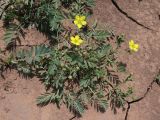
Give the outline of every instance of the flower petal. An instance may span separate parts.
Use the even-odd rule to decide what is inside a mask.
[[[76,45],[80,45],[79,41],[77,40],[75,40],[74,43]]]
[[[76,44],[77,43],[76,39],[72,40],[71,41],[72,44]]]
[[[79,20],[80,18],[79,14],[78,16],[77,14],[75,17],[76,20]]]
[[[71,39],[72,42],[75,38],[73,36],[69,39]]]
[[[79,39],[79,43],[82,44],[84,41],[81,39]]]
[[[81,24],[77,24],[77,26],[79,29],[83,27],[82,26]]]
[[[75,38],[77,40],[81,39],[80,38],[79,35],[76,35]]]
[[[82,21],[82,25],[86,25],[88,23],[86,21]]]
[[[133,50],[135,48],[133,46],[129,46],[130,50]]]
[[[74,20],[74,24],[77,25],[78,23],[78,21],[76,20]]]
[[[81,16],[80,18],[83,22],[86,18],[85,16]]]
[[[139,49],[139,45],[137,43],[136,45],[135,43],[134,48]]]
[[[139,45],[138,44],[134,44],[133,50],[136,52],[138,51],[139,47]]]
[[[79,46],[81,44],[77,42],[75,45]]]
[[[130,40],[129,43],[130,46],[134,45],[134,41],[132,40]]]
[[[136,48],[134,48],[133,51],[137,52],[139,50]]]
[[[70,40],[72,41],[70,42],[74,44],[74,40]]]

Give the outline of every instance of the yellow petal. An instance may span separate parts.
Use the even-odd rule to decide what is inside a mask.
[[[139,50],[136,48],[134,48],[133,51],[137,52]]]
[[[81,39],[79,39],[79,43],[82,44],[83,42],[83,40]]]
[[[132,40],[130,40],[129,43],[130,46],[134,45],[134,41]]]
[[[79,41],[77,40],[73,41],[72,43],[76,45],[80,45]]]
[[[81,44],[77,42],[75,45],[79,46]]]
[[[139,45],[137,44],[135,44],[133,50],[133,51],[137,52],[139,48]]]
[[[74,39],[73,41],[71,41],[72,44],[76,44],[75,43]]]
[[[82,21],[82,25],[86,25],[88,23],[86,21]]]
[[[76,35],[75,38],[77,40],[81,39],[80,38],[79,35]]]
[[[79,29],[83,27],[82,26],[81,24],[77,24],[77,26]]]
[[[79,14],[78,16],[77,14],[75,17],[76,20],[79,20],[80,18]]]
[[[77,40],[75,38],[71,40],[71,43],[75,44]]]
[[[129,46],[130,50],[133,50],[135,48],[133,46]]]
[[[133,46],[137,49],[139,49],[139,45],[137,44],[136,44]]]
[[[72,42],[75,38],[73,36],[69,39],[71,39]]]
[[[85,16],[81,16],[80,18],[83,22],[86,18]]]
[[[76,42],[76,45],[81,45],[83,42],[84,41],[80,39],[80,40]]]
[[[76,20],[74,20],[74,24],[77,25],[78,23],[78,21]]]

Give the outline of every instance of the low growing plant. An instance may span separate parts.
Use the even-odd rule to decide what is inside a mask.
[[[56,103],[59,108],[62,103],[66,104],[68,108],[77,114],[82,115],[85,109],[87,109],[89,104],[91,104],[99,110],[104,112],[110,104],[112,109],[116,111],[116,107],[123,107],[125,103],[125,99],[132,94],[132,89],[130,88],[125,92],[120,89],[120,85],[131,80],[131,75],[124,80],[120,80],[116,72],[125,72],[125,64],[117,60],[117,51],[123,41],[124,41],[123,36],[117,36],[111,31],[98,27],[97,23],[89,25],[89,16],[91,13],[91,7],[94,5],[92,0],[26,0],[10,0],[10,5],[5,11],[3,17],[4,21],[7,26],[7,30],[4,38],[6,42],[7,46],[12,43],[17,44],[17,41],[20,41],[20,36],[26,37],[24,35],[23,29],[27,28],[34,25],[40,32],[44,32],[48,37],[52,44],[34,46],[29,49],[20,49],[12,54],[9,64],[10,66],[26,76],[37,76],[44,84],[46,88],[46,93],[37,98],[37,105],[45,105],[49,103]],[[68,20],[71,21],[69,28],[63,25],[63,22]],[[112,45],[113,41],[115,43],[114,48]],[[70,26],[75,26],[74,28]]]

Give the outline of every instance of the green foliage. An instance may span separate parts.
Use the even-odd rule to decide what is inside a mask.
[[[93,6],[94,1],[92,0],[82,0],[84,1],[78,0],[29,0],[19,0],[13,1],[15,0],[11,0],[9,1],[8,2],[8,6],[4,13],[3,14],[3,19],[8,27],[6,35],[7,36],[3,39],[7,42],[5,43],[8,44],[14,39],[18,37],[19,31],[21,27],[27,28],[35,26],[38,30],[45,33],[50,38],[55,41],[55,40],[58,41],[60,37],[59,35],[65,30],[62,26],[61,21],[65,19],[72,19],[76,14],[80,14],[89,15],[91,10],[90,7]],[[20,23],[15,22],[16,19]],[[12,24],[14,24],[14,29],[11,28],[13,28]]]
[[[115,56],[113,51],[115,51],[112,47],[106,40],[108,36],[100,41],[94,38],[90,43],[90,38],[85,40],[87,44],[84,48],[72,46],[72,47],[64,45],[60,48],[58,47],[59,45],[52,47],[44,45],[32,47],[30,50],[21,50],[17,52],[16,59],[17,60],[13,62],[17,64],[17,70],[24,73],[29,75],[33,74],[42,79],[42,80],[45,85],[47,90],[52,92],[50,93],[48,92],[37,99],[37,103],[42,105],[46,105],[48,103],[53,102],[60,106],[62,102],[66,104],[72,111],[77,113],[81,115],[86,107],[85,106],[91,103],[99,110],[104,111],[107,109],[109,100],[107,98],[105,94],[105,89],[108,88],[112,89],[113,91],[118,90],[113,87],[117,87],[120,82],[116,82],[116,85],[114,86],[115,81],[113,81],[109,78],[114,78],[114,75],[112,75],[114,69],[110,70],[111,66],[115,66],[119,69],[119,65],[117,66],[116,62]],[[124,99],[126,96],[120,90],[111,95],[114,99],[113,95],[117,97],[114,101],[120,104],[124,105]],[[95,33],[97,29],[90,28],[86,31],[81,33],[84,38],[88,38],[86,32],[90,32]],[[106,95],[110,98],[110,94]]]
[[[126,64],[125,64],[121,62],[119,62],[118,65],[118,71],[122,72],[126,72]]]
[[[122,107],[125,103],[125,98],[132,94],[131,90],[129,90],[125,93],[118,87],[122,82],[116,74],[118,70],[122,72],[126,71],[125,66],[123,63],[117,64],[116,56],[115,54],[123,39],[121,36],[115,36],[113,33],[106,29],[97,29],[97,23],[91,26],[89,24],[82,29],[67,28],[61,23],[66,20],[70,20],[73,22],[75,15],[83,15],[87,16],[91,14],[92,11],[91,8],[94,4],[94,0],[18,0],[14,1],[10,0],[10,4],[11,4],[5,12],[4,17],[7,27],[6,33],[4,38],[7,45],[14,41],[20,41],[20,37],[24,36],[23,29],[28,28],[35,26],[39,31],[45,33],[50,40],[51,44],[45,45],[41,45],[33,46],[27,49],[18,49],[10,61],[13,67],[21,73],[26,76],[36,76],[41,79],[44,84],[46,88],[46,93],[37,98],[37,105],[45,105],[49,103],[55,103],[59,107],[63,103],[72,111],[77,114],[82,115],[89,104],[93,105],[96,109],[101,111],[105,111],[110,104],[114,107]],[[70,43],[70,37],[78,34],[85,42],[80,46],[75,46]],[[115,40],[118,46],[115,50],[110,43],[110,39]]]
[[[125,92],[124,93],[121,89],[117,88],[115,90],[110,92],[111,106],[111,107],[114,111],[116,114],[116,108],[124,107],[126,100],[125,102],[125,98],[126,98],[132,94],[133,92],[132,88],[127,88],[129,89]]]
[[[67,97],[66,95],[65,103],[66,103],[68,108],[74,112],[80,114],[81,116],[84,112],[84,108],[85,109],[83,104],[82,104],[80,100],[73,98],[75,97],[70,95],[70,93]]]
[[[20,42],[20,38],[21,36],[24,37],[24,33],[22,27],[15,24],[11,24],[6,30],[6,33],[4,35],[4,40],[7,46],[12,45],[17,42],[21,43]]]
[[[95,32],[93,36],[95,39],[99,40],[103,40],[110,37],[112,34],[103,30],[99,30]]]
[[[117,36],[117,41],[116,41],[118,46],[120,46],[124,41],[124,35],[119,35],[121,36]]]
[[[54,93],[47,93],[45,94],[44,94],[37,98],[37,104],[40,105],[46,105],[51,102],[54,102],[55,98],[56,97]]]
[[[133,81],[132,75],[131,74],[128,76],[127,77],[124,81],[124,82]]]
[[[159,73],[156,78],[155,80],[158,85],[160,86],[160,73]]]

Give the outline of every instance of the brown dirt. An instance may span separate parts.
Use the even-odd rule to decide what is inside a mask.
[[[118,33],[124,33],[126,36],[126,40],[122,47],[123,49],[121,50],[119,55],[120,59],[127,63],[127,69],[132,73],[134,77],[134,82],[129,85],[134,87],[135,95],[137,98],[144,95],[149,85],[152,81],[158,72],[160,64],[160,57],[159,53],[160,49],[160,21],[159,17],[160,13],[160,0],[142,0],[140,3],[139,0],[116,0],[119,6],[131,16],[144,25],[151,28],[155,30],[155,31],[148,30],[138,25],[134,22],[129,19],[119,11],[117,9],[112,3],[111,0],[97,0],[96,6],[94,10],[94,18],[98,19],[98,21],[111,26]],[[41,108],[36,106],[35,100],[37,96],[44,92],[44,87],[37,78],[27,79],[20,77],[16,71],[8,72],[4,74],[5,80],[0,77],[0,120],[68,120],[74,116],[63,106],[60,110],[55,106],[51,104],[45,107]],[[160,88],[155,83],[152,88],[145,98],[137,103],[133,103],[131,106],[128,117],[128,120],[160,120]],[[118,110],[118,112],[115,116],[109,108],[106,113],[101,113],[97,112],[91,108],[86,112],[82,118],[76,118],[72,120],[124,120],[126,111]],[[47,40],[46,38],[35,30],[30,30],[26,37],[24,44],[40,44]],[[131,55],[124,51],[128,46],[128,42],[131,38],[140,44],[140,49],[138,52]],[[2,38],[4,32],[2,28],[0,28],[0,37]],[[0,47],[3,49],[4,45],[1,39],[0,43]]]

